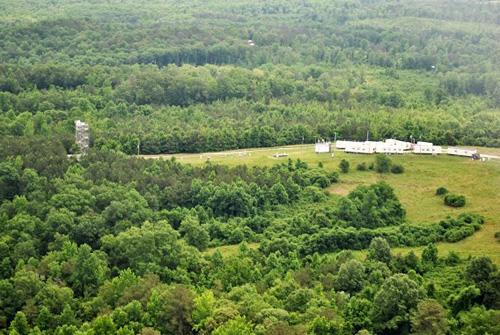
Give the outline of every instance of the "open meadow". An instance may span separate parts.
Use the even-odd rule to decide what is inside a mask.
[[[207,163],[209,157],[211,163],[232,166],[244,164],[251,166],[268,166],[285,161],[289,158],[294,159],[299,158],[311,166],[315,166],[321,162],[327,171],[339,171],[339,164],[342,159],[350,161],[350,171],[346,174],[341,173],[339,183],[333,185],[327,190],[333,195],[346,195],[358,185],[374,183],[381,180],[387,181],[393,188],[407,212],[407,218],[411,223],[423,225],[440,221],[449,215],[454,217],[463,212],[471,212],[483,215],[485,219],[482,229],[470,237],[455,243],[438,243],[438,250],[445,255],[450,251],[455,251],[463,257],[469,255],[487,255],[500,265],[500,244],[494,237],[495,232],[500,231],[500,160],[492,160],[484,162],[473,161],[467,158],[444,155],[436,156],[407,154],[390,156],[394,163],[402,164],[406,171],[402,174],[380,174],[373,171],[356,171],[356,165],[365,161],[368,165],[375,160],[375,155],[357,155],[336,151],[333,158],[328,154],[315,154],[313,145],[297,145],[272,148],[242,150],[212,153],[175,155],[176,159],[184,164],[202,165]],[[443,205],[443,198],[434,194],[439,186],[445,186],[450,192],[466,196],[467,202],[466,207],[456,208]],[[478,148],[478,152],[483,154],[500,155],[500,149]],[[395,248],[395,252],[407,253],[411,249],[420,254],[424,247],[416,248]],[[219,248],[225,254],[238,251],[236,245]],[[142,156],[142,157],[171,159],[172,155]],[[273,157],[276,153],[289,155],[277,158]],[[250,246],[257,247],[257,243]]]

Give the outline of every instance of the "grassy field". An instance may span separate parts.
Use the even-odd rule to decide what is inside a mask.
[[[398,175],[381,175],[372,171],[359,172],[355,168],[358,163],[364,162],[368,164],[374,160],[374,155],[355,155],[336,151],[333,159],[330,154],[315,154],[313,145],[260,149],[252,149],[217,153],[176,155],[177,160],[195,165],[206,164],[208,156],[213,164],[222,164],[233,166],[242,164],[264,166],[286,161],[289,157],[293,159],[299,158],[312,166],[322,162],[326,170],[338,170],[339,161],[345,158],[350,162],[351,172],[340,175],[340,182],[330,187],[329,191],[334,195],[345,195],[358,185],[373,183],[384,179],[394,188],[397,195],[407,211],[408,220],[414,224],[429,224],[445,218],[449,215],[454,217],[463,212],[471,212],[481,214],[485,217],[485,223],[480,231],[468,238],[457,243],[440,243],[438,247],[440,252],[445,255],[450,251],[455,251],[462,256],[473,255],[487,255],[500,265],[500,245],[494,237],[495,232],[500,231],[500,160],[493,160],[484,162],[472,161],[468,158],[443,155],[439,156],[411,155],[391,156],[393,162],[401,164],[405,167],[405,173]],[[467,205],[461,209],[444,206],[442,197],[436,196],[435,191],[438,186],[445,186],[450,192],[467,196]],[[478,153],[500,155],[500,149],[479,148]],[[223,254],[227,255],[237,251],[237,247],[227,246],[222,249]],[[407,253],[411,248],[396,248],[395,252]],[[274,158],[275,153],[286,153],[288,157]],[[412,248],[418,253],[424,248]],[[142,156],[150,158],[157,158],[160,156]],[[172,156],[161,156],[167,159]]]

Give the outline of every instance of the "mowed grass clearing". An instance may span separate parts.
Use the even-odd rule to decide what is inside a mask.
[[[238,150],[224,152],[197,154],[176,154],[176,159],[184,164],[202,165],[207,163],[208,156],[211,163],[232,166],[245,164],[251,166],[271,166],[277,163],[285,162],[290,158],[295,160],[299,158],[313,167],[322,161],[324,169],[338,171],[340,160],[345,159],[350,162],[351,170],[346,174],[340,173],[340,182],[331,186],[328,190],[332,195],[343,196],[359,185],[374,183],[383,179],[392,186],[407,212],[407,219],[414,224],[428,224],[440,221],[449,215],[454,217],[463,212],[471,212],[481,214],[486,218],[481,230],[470,237],[456,243],[439,243],[438,248],[442,255],[446,255],[450,251],[454,251],[465,257],[469,255],[487,255],[500,265],[500,245],[494,237],[495,232],[500,231],[500,159],[483,162],[473,161],[468,158],[443,155],[438,156],[418,155],[410,155],[390,156],[393,162],[404,166],[405,172],[399,175],[391,174],[382,175],[372,171],[356,171],[356,165],[365,161],[368,165],[375,160],[375,155],[359,155],[336,152],[333,159],[330,154],[314,154],[314,145],[299,145],[273,148]],[[438,186],[445,186],[450,192],[467,196],[467,205],[461,209],[444,206],[442,197],[434,195]],[[478,152],[500,156],[500,149],[478,148]],[[405,253],[412,249],[419,254],[424,247],[417,248],[395,248],[395,252]],[[141,156],[147,158],[159,158],[170,159],[173,155],[160,155],[156,156]],[[234,247],[228,246],[223,254],[230,254],[238,250]],[[289,156],[278,158],[272,157],[277,153],[284,153]]]

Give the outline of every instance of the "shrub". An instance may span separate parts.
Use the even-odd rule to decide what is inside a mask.
[[[369,170],[373,170],[374,168],[374,163],[373,162],[369,164],[368,168]]]
[[[456,207],[461,207],[465,206],[466,202],[466,200],[465,196],[451,194],[447,194],[444,199],[444,203],[449,206]]]
[[[391,172],[395,174],[400,174],[404,172],[404,167],[402,165],[398,164],[394,164],[391,169]]]
[[[344,173],[348,173],[350,167],[350,163],[346,160],[344,159],[340,162],[339,166],[342,172]]]
[[[438,187],[436,191],[436,195],[443,195],[449,192],[448,191],[445,187]]]
[[[359,171],[366,171],[368,168],[365,162],[358,164],[356,168]]]
[[[380,173],[389,173],[391,170],[392,162],[390,158],[388,156],[384,155],[377,155],[375,159],[375,170]]]

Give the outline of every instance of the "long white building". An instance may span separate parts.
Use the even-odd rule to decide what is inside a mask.
[[[442,154],[443,151],[441,146],[434,146],[433,143],[429,142],[416,142],[418,143],[413,145],[413,152],[416,154],[434,154],[434,155],[438,154]]]
[[[367,154],[379,153],[386,154],[403,154],[403,153],[411,150],[411,143],[397,140],[393,139],[388,139],[383,142],[379,141],[366,141],[362,142],[346,141],[336,141],[336,149],[344,149],[344,151],[348,153]]]
[[[452,147],[448,147],[447,152],[448,155],[452,155],[468,157],[472,157],[474,155],[472,154],[477,154],[477,150],[475,149],[468,148]]]
[[[350,142],[348,141],[345,145],[345,149],[343,150],[347,153],[366,154],[372,154],[376,152],[376,148],[377,144],[382,142],[374,142],[370,141],[360,142]]]

